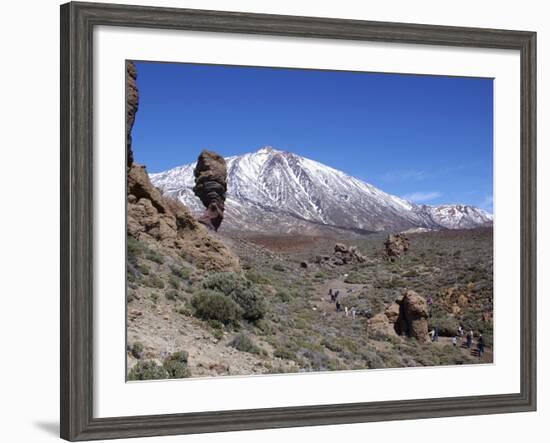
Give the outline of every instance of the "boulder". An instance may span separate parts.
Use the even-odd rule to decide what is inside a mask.
[[[226,163],[223,157],[216,153],[208,150],[203,150],[199,156],[194,172],[195,180],[194,192],[206,208],[199,221],[212,230],[217,231],[222,223],[224,212],[224,205],[227,189],[227,170]]]
[[[376,314],[369,322],[369,328],[374,331],[382,333],[386,335],[407,335],[415,338],[420,341],[427,341],[428,337],[428,306],[426,300],[418,294],[411,290],[406,290],[402,296],[398,298],[390,305],[386,309],[383,313]]]
[[[346,264],[359,263],[363,263],[367,260],[365,256],[361,254],[355,246],[348,246],[344,244],[340,243],[336,243],[333,251],[332,255],[324,255],[315,257],[315,263],[320,264],[326,264],[330,266],[341,266]]]
[[[396,259],[404,256],[408,250],[410,245],[409,240],[404,234],[390,234],[386,239],[384,243],[386,255],[392,261]]]
[[[428,317],[429,317],[427,301],[417,293],[411,290],[406,290],[401,303],[401,308],[402,324],[406,326],[407,330],[401,332],[405,332],[410,336],[422,341],[427,341],[428,337]]]

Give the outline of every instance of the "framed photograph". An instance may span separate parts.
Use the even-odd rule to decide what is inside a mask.
[[[61,6],[61,437],[70,441],[530,411],[536,410],[536,137],[536,34],[532,32],[104,4],[70,3]]]

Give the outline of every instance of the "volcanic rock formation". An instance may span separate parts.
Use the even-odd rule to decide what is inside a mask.
[[[315,262],[318,264],[327,264],[331,266],[335,265],[340,266],[345,264],[356,263],[366,263],[366,257],[359,252],[355,246],[348,246],[342,243],[336,243],[334,247],[334,251],[332,255],[320,255],[315,258]]]
[[[409,248],[409,239],[403,234],[392,234],[387,237],[384,243],[385,248],[387,257],[392,261],[405,255]]]
[[[136,112],[137,112],[139,101],[139,96],[136,82],[137,76],[137,71],[135,65],[132,61],[128,61],[126,64],[127,75],[126,76],[127,81],[126,84],[126,139],[127,161],[127,167],[129,168],[133,162],[133,155],[131,147],[132,141],[131,132],[134,124]]]
[[[426,341],[428,336],[428,306],[427,301],[416,292],[408,289],[405,293],[401,302],[401,309],[400,313],[401,317],[399,325],[402,329],[405,325],[407,330],[402,330],[397,332],[405,333],[421,341]]]
[[[136,86],[137,71],[134,64],[130,61],[127,65],[127,162],[127,234],[141,241],[156,241],[168,248],[174,248],[184,251],[191,261],[203,269],[218,271],[227,270],[239,270],[239,259],[227,248],[221,240],[210,232],[194,218],[188,208],[178,201],[164,196],[151,182],[145,167],[134,162],[131,144],[131,131],[138,107],[138,92]]]
[[[374,331],[381,332],[387,335],[407,335],[423,342],[427,340],[428,336],[428,306],[426,300],[413,290],[407,290],[393,303],[387,307],[385,311],[374,316],[369,323],[370,328]]]
[[[195,194],[201,201],[206,208],[199,221],[212,230],[217,231],[222,223],[224,212],[224,205],[227,189],[227,170],[226,163],[223,157],[216,153],[208,150],[203,150],[199,156],[196,166],[194,170],[195,184],[193,190]]]

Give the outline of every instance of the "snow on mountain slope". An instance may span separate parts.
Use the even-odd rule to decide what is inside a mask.
[[[295,154],[266,147],[252,153],[226,158],[228,170],[228,190],[223,228],[271,232],[313,232],[329,229],[347,230],[356,232],[398,230],[420,227],[433,229],[450,228],[469,228],[491,223],[492,217],[479,209],[470,206],[456,205],[434,207],[425,205],[420,206],[395,196],[386,193],[371,185],[333,168]],[[194,211],[200,212],[204,209],[192,190],[194,183],[193,170],[196,164],[188,164],[160,173],[150,174],[151,180],[164,194],[180,200]]]

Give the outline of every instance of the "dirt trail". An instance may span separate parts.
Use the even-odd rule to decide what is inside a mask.
[[[479,358],[479,352],[477,348],[477,342],[475,338],[470,349],[466,345],[466,339],[458,341],[457,345],[464,354]],[[485,347],[483,357],[482,355],[481,360],[485,363],[493,363],[493,352],[492,348]],[[441,346],[445,346],[452,345],[452,337],[439,337],[438,341],[433,343],[434,345]]]
[[[355,292],[363,288],[365,284],[353,284],[344,282],[345,274],[340,277],[327,280],[318,285],[316,293],[312,296],[311,303],[320,313],[323,318],[330,322],[336,321],[353,321],[351,312],[346,319],[344,311],[338,312],[336,310],[335,304],[330,302],[329,290],[335,291],[340,290],[339,299],[343,310],[346,305],[346,296]],[[461,343],[460,339],[457,344],[463,354],[479,358],[479,353],[476,339],[472,344],[471,348],[467,348],[465,338]],[[480,359],[485,363],[493,363],[493,348],[485,347],[483,356]],[[436,346],[452,346],[452,337],[440,337],[437,342],[432,342]],[[363,317],[356,317],[356,320],[360,319],[365,320]]]
[[[325,315],[338,316],[345,316],[344,312],[337,313],[336,310],[335,304],[330,302],[329,290],[335,291],[339,291],[339,295],[338,299],[342,305],[342,310],[346,304],[346,299],[347,295],[354,293],[364,287],[364,284],[354,284],[346,283],[342,280],[345,278],[344,275],[340,278],[331,279],[325,281],[318,286],[315,294],[311,300],[312,304],[319,310],[326,313]],[[349,316],[351,320],[351,312]]]

